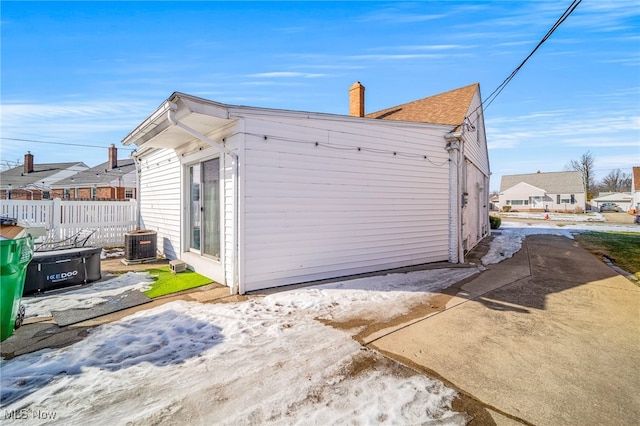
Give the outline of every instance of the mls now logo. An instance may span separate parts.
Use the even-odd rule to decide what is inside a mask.
[[[48,411],[37,409],[21,409],[17,410],[4,410],[4,420],[25,420],[29,419],[46,420],[54,420],[58,414],[54,411]]]
[[[78,273],[77,269],[73,271],[60,273],[48,275],[46,277],[47,280],[52,281],[57,281],[66,280],[72,278],[78,274]]]

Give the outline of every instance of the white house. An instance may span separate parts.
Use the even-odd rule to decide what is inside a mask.
[[[488,232],[488,205],[489,167],[479,86],[476,84],[394,108],[413,114],[413,118],[364,116],[364,87],[358,83],[351,88],[351,116],[228,105],[175,92],[123,140],[124,145],[137,145],[135,156],[139,169],[141,227],[158,232],[158,248],[170,259],[180,258],[196,271],[230,287],[233,293],[243,293],[266,288],[434,262],[463,262],[465,250],[471,250]]]
[[[503,210],[507,209],[521,211],[541,211],[584,212],[586,205],[586,195],[581,173],[577,171],[567,171],[565,172],[556,172],[509,175],[502,176],[499,197],[499,203]]]

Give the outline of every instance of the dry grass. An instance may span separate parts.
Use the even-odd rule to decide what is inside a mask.
[[[598,256],[607,256],[617,266],[629,272],[640,279],[640,234],[629,232],[588,232],[574,235],[577,242],[586,249]]]

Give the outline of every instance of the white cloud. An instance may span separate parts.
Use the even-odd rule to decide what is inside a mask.
[[[453,55],[444,53],[440,54],[430,53],[426,53],[422,54],[418,53],[412,54],[368,54],[348,56],[345,58],[355,60],[397,60],[420,59],[444,59],[449,58]]]
[[[449,15],[443,14],[435,14],[413,13],[400,10],[396,8],[388,8],[361,17],[356,21],[363,22],[380,21],[389,24],[403,24],[423,22],[436,20],[445,18]]]
[[[248,77],[261,78],[315,78],[324,77],[328,74],[316,73],[309,73],[286,71],[278,71],[276,72],[268,72],[252,74],[248,75]]]
[[[564,109],[545,111],[537,111],[529,114],[509,117],[503,116],[486,120],[489,148],[494,149],[514,148],[523,143],[533,143],[548,145],[556,145],[560,143],[565,146],[600,147],[629,147],[638,146],[637,133],[640,129],[640,115],[632,115],[632,113],[612,111],[607,115],[598,112],[580,111],[573,111]]]
[[[640,166],[640,146],[636,150],[636,155],[598,155],[596,159],[596,169],[603,171],[605,175],[608,170],[619,168],[625,172],[630,174],[632,166]]]
[[[440,44],[432,45],[426,44],[428,45],[413,45],[399,46],[395,49],[404,50],[419,50],[435,51],[450,50],[473,49],[477,47],[473,45],[461,44]]]
[[[3,104],[0,113],[3,139],[0,148],[0,157],[4,159],[20,158],[29,149],[42,163],[45,152],[48,162],[82,161],[91,166],[104,162],[106,157],[105,150],[112,143],[119,147],[122,138],[154,109],[156,105],[121,101],[107,101],[85,102],[80,101],[63,103],[17,103]],[[66,143],[87,145],[87,147],[74,149],[67,148],[57,149],[51,143]],[[12,139],[30,139],[34,141],[17,141]],[[105,148],[91,149],[91,146]],[[123,146],[123,154],[127,152]]]

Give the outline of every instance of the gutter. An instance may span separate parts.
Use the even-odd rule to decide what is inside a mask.
[[[167,119],[170,124],[177,127],[200,140],[207,143],[221,152],[228,155],[232,158],[234,198],[234,219],[233,276],[233,282],[231,288],[232,295],[245,293],[244,285],[241,286],[239,280],[239,243],[238,239],[239,233],[239,181],[238,177],[239,169],[239,158],[237,154],[229,149],[221,143],[212,139],[192,128],[177,120],[175,113],[178,109],[178,105],[168,101]]]
[[[136,206],[137,204],[136,211],[136,230],[141,230],[141,199],[140,194],[141,184],[140,179],[141,173],[140,164],[140,160],[138,157],[141,153],[133,150],[131,156],[134,160],[136,171]]]

